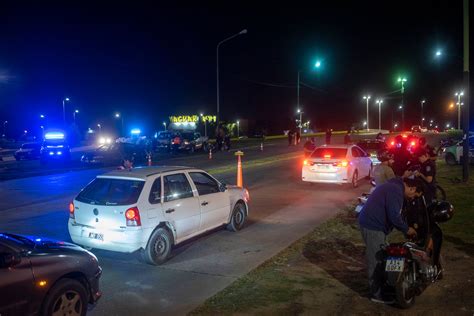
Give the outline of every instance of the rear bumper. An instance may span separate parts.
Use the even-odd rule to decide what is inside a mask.
[[[329,183],[342,184],[352,182],[348,176],[348,170],[342,169],[336,172],[322,172],[312,171],[309,166],[304,166],[302,170],[302,181],[306,182],[319,183]]]
[[[73,242],[79,245],[89,248],[101,249],[118,252],[129,253],[135,252],[141,248],[145,248],[152,229],[143,229],[139,228],[135,229],[107,229],[95,228],[75,223],[69,219],[68,226],[69,233]],[[103,240],[94,239],[89,237],[89,233],[103,234]]]

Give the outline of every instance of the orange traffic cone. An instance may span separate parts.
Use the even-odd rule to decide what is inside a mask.
[[[243,187],[242,167],[241,158],[244,154],[244,153],[240,150],[235,153],[235,154],[238,158],[237,163],[237,186],[239,187]]]

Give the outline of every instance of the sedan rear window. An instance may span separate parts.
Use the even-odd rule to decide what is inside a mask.
[[[347,148],[328,148],[320,147],[322,148],[318,148],[312,153],[311,158],[319,158],[338,159],[342,159],[346,158],[347,154]]]
[[[110,178],[97,178],[85,187],[76,198],[78,201],[90,204],[99,205],[130,205],[136,203],[145,183],[144,181],[136,180],[108,179]]]

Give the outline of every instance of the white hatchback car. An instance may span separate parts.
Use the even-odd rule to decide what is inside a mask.
[[[324,145],[315,149],[308,158],[304,161],[302,169],[302,180],[306,182],[321,183],[335,183],[339,184],[350,183],[353,187],[357,187],[360,179],[364,177],[370,177],[372,173],[372,162],[369,155],[359,147],[355,145]]]
[[[200,234],[226,224],[229,230],[239,231],[243,226],[248,213],[249,192],[244,188],[222,184],[203,170],[187,167],[175,167],[162,166],[138,168],[127,170],[117,170],[98,176],[82,190],[70,205],[69,232],[73,242],[86,247],[129,253],[140,250],[145,261],[150,264],[161,264],[167,259],[173,246]]]

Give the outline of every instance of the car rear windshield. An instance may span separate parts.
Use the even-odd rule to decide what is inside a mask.
[[[380,142],[360,142],[362,143],[358,143],[357,145],[366,151],[369,150],[380,150],[385,148],[384,143]]]
[[[347,149],[345,148],[318,148],[312,153],[311,158],[319,158],[338,159],[342,159],[346,158],[347,154]]]
[[[90,204],[101,205],[130,205],[136,203],[145,183],[146,182],[139,180],[111,179],[107,178],[97,178],[85,187],[76,198],[78,201]]]

